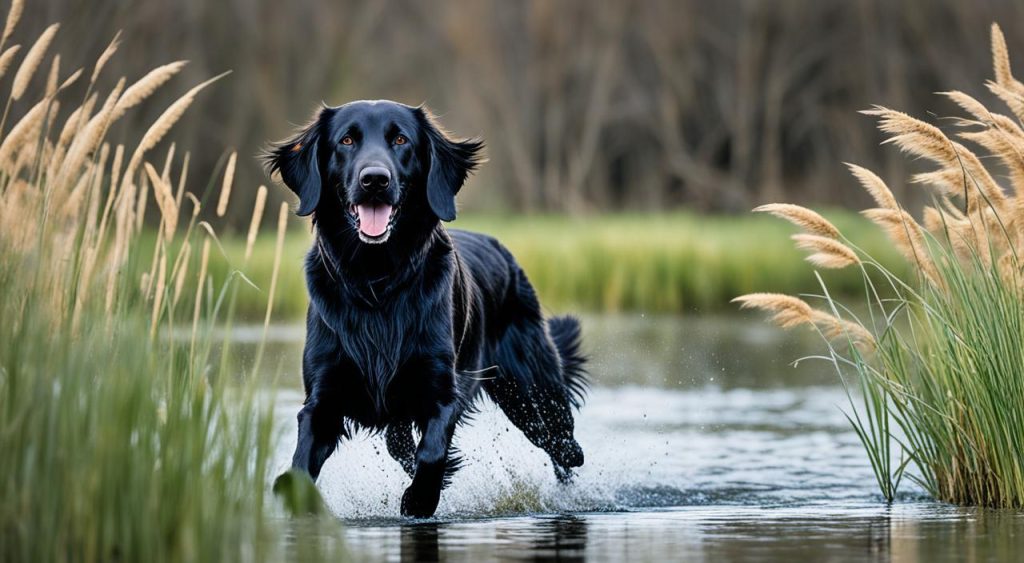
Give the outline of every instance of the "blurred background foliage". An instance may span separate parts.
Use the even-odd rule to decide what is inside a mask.
[[[214,179],[231,149],[239,150],[236,197],[253,200],[257,184],[269,182],[254,157],[266,141],[282,138],[308,119],[320,100],[333,105],[360,98],[390,98],[412,104],[428,103],[454,133],[485,137],[490,161],[462,193],[462,208],[473,211],[587,214],[612,211],[643,211],[687,208],[700,212],[740,212],[767,201],[862,206],[866,199],[839,163],[849,160],[879,171],[910,209],[917,208],[915,187],[905,187],[906,164],[896,151],[880,147],[881,135],[856,111],[876,102],[920,116],[954,114],[949,102],[929,93],[956,87],[989,102],[983,83],[991,75],[987,47],[988,25],[997,20],[1005,29],[1011,53],[1024,51],[1024,3],[995,0],[861,0],[769,1],[758,0],[532,1],[288,0],[177,0],[166,2],[131,0],[50,0],[30,2],[14,40],[25,44],[51,22],[63,22],[54,48],[67,70],[91,64],[119,29],[127,48],[111,61],[107,76],[135,80],[155,64],[181,58],[191,61],[178,78],[112,131],[111,140],[133,144],[154,119],[188,85],[229,69],[234,73],[201,99],[175,130],[179,149],[193,150],[189,174]],[[233,224],[244,230],[248,206],[239,202]],[[284,189],[274,189],[274,198],[289,197]]]

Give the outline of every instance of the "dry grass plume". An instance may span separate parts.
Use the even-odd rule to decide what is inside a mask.
[[[10,98],[14,101],[18,101],[25,93],[32,78],[35,73],[59,28],[59,24],[55,23],[48,27],[28,51],[19,68],[13,80]]]
[[[217,217],[223,217],[227,210],[229,200],[235,171],[237,152],[233,151],[229,157],[225,170],[222,186],[216,211]]]
[[[760,206],[753,211],[768,213],[787,220],[810,234],[836,239],[841,237],[840,231],[831,223],[815,211],[793,204],[774,203]]]

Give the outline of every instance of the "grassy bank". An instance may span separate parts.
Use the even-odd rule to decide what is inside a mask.
[[[914,271],[907,276],[882,265],[860,247],[861,236],[837,228],[810,210],[796,206],[774,205],[769,210],[803,229],[797,244],[813,253],[809,258],[823,267],[844,268],[864,277],[864,298],[858,301],[859,319],[844,308],[831,280],[821,284],[823,294],[833,293],[815,310],[810,303],[785,295],[763,292],[738,298],[743,305],[770,311],[781,326],[811,325],[833,343],[828,347],[838,369],[854,376],[865,400],[858,406],[851,400],[850,420],[862,440],[883,495],[892,500],[908,466],[916,471],[909,474],[936,498],[959,504],[1021,509],[1024,505],[1024,287],[1024,167],[1021,160],[1024,83],[1013,78],[1002,33],[993,25],[992,38],[995,78],[989,89],[1009,106],[1014,117],[998,114],[962,92],[945,93],[969,115],[953,138],[931,124],[883,107],[870,112],[879,119],[879,126],[904,153],[932,162],[937,170],[916,176],[917,181],[932,191],[936,203],[923,211],[923,225],[903,210],[884,181],[863,168],[851,167],[854,174],[874,199],[878,207],[864,212],[886,234]],[[999,161],[1010,171],[1009,181],[1001,185],[1002,170],[990,164]],[[981,158],[960,141],[980,145],[985,151]]]
[[[649,215],[603,215],[575,218],[560,216],[485,216],[465,214],[450,226],[493,234],[511,249],[537,287],[545,306],[554,311],[617,311],[693,313],[727,310],[734,295],[766,288],[787,293],[818,292],[809,266],[785,238],[792,230],[764,216],[720,217],[681,213]],[[281,318],[300,319],[305,312],[306,298],[301,262],[311,242],[309,233],[295,233],[287,241],[275,307]],[[826,214],[863,243],[864,247],[897,271],[906,271],[891,243],[866,220],[847,211]],[[258,241],[246,270],[256,285],[264,289],[273,265],[274,242],[269,234]],[[265,293],[245,287],[239,293],[239,313],[249,318],[259,319],[265,306]],[[828,273],[830,285],[839,295],[863,292],[860,276],[849,272]],[[232,264],[244,263],[245,242],[235,236],[222,242]]]
[[[257,366],[214,361],[211,327],[231,320],[224,316],[241,275],[228,273],[216,251],[216,225],[196,221],[199,205],[189,186],[170,176],[188,156],[160,155],[165,172],[149,163],[155,147],[208,82],[190,89],[164,112],[135,146],[111,145],[104,140],[111,125],[178,73],[181,63],[162,66],[129,87],[123,78],[110,88],[102,73],[103,63],[119,50],[116,38],[93,68],[65,76],[54,62],[44,99],[23,100],[24,86],[37,70],[58,27],[52,25],[12,68],[16,70],[8,105],[27,104],[30,108],[17,123],[0,123],[0,322],[0,537],[0,561],[242,561],[338,559],[337,526],[317,519],[296,527],[290,538],[276,525],[269,487],[274,425],[270,397],[258,397],[255,383],[243,377]],[[141,217],[151,208],[159,207],[160,231],[144,241]],[[62,93],[77,80],[89,80],[84,103]],[[226,177],[220,203],[228,204],[232,180]],[[16,23],[20,4],[16,1],[6,28]]]

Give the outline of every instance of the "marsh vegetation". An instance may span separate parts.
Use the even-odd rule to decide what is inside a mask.
[[[189,156],[175,153],[174,145],[158,156],[153,151],[209,80],[191,88],[170,105],[133,145],[108,142],[107,134],[118,120],[160,87],[170,88],[181,63],[166,64],[131,82],[106,79],[103,66],[122,48],[116,36],[94,65],[69,72],[47,53],[58,26],[50,26],[32,45],[12,46],[7,42],[23,7],[14,1],[0,44],[0,74],[13,75],[6,108],[28,106],[20,119],[0,126],[0,319],[0,492],[0,559],[28,561],[94,561],[263,560],[279,558],[285,542],[280,529],[270,526],[267,485],[274,436],[269,402],[258,400],[255,386],[237,381],[255,366],[212,361],[210,328],[225,321],[231,298],[245,278],[237,261],[215,275],[209,266],[225,263],[213,223],[197,219],[204,205],[182,173]],[[331,554],[338,546],[328,530],[307,546],[309,559]],[[158,208],[160,227],[150,240],[139,237],[148,208]],[[223,178],[217,215],[224,216],[232,182],[230,173]],[[34,100],[23,96],[31,81],[46,81],[44,95]],[[75,82],[87,82],[83,99],[65,95]],[[283,237],[288,208],[282,205],[277,231]]]
[[[859,242],[810,209],[778,203],[760,208],[795,223],[803,232],[793,236],[798,247],[809,251],[808,261],[821,268],[849,268],[863,274],[864,299],[855,303],[865,312],[854,313],[836,297],[827,281],[808,300],[766,292],[737,298],[742,306],[768,310],[781,326],[811,325],[831,343],[829,352],[838,370],[851,369],[857,378],[847,384],[864,393],[858,409],[851,396],[851,422],[863,442],[883,495],[892,500],[906,471],[936,498],[961,504],[1013,508],[1024,508],[1024,420],[1021,407],[1024,402],[1024,268],[1021,252],[1024,247],[1024,135],[1024,85],[1013,76],[1003,34],[996,24],[991,30],[994,79],[986,83],[989,90],[1009,107],[1012,117],[996,112],[961,91],[945,92],[967,115],[953,123],[955,134],[887,107],[868,111],[900,151],[935,164],[936,169],[916,175],[913,180],[931,193],[933,204],[924,208],[922,225],[900,203],[885,182],[869,170],[851,164],[850,169],[878,205],[862,213],[884,231],[915,272],[908,277],[880,264]],[[981,147],[984,158],[960,141]],[[1002,183],[995,179],[1004,171],[1008,179]]]

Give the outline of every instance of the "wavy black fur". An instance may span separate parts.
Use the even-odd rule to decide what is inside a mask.
[[[587,359],[581,352],[581,344],[582,338],[580,321],[576,318],[571,316],[560,316],[548,319],[548,326],[551,337],[559,354],[565,385],[570,393],[570,400],[577,409],[581,408],[584,402],[589,382],[585,366]]]
[[[482,392],[487,394],[532,443],[549,453],[559,479],[568,479],[572,468],[583,464],[583,451],[574,438],[573,406],[580,407],[586,386],[585,360],[579,351],[579,321],[566,316],[545,320],[531,284],[509,251],[493,238],[481,234],[445,229],[441,223],[456,217],[455,196],[480,160],[481,141],[455,140],[443,132],[425,109],[381,101],[322,108],[313,121],[293,138],[270,147],[264,156],[269,172],[277,172],[299,198],[298,214],[312,215],[317,237],[304,262],[310,302],[302,370],[307,400],[299,413],[298,441],[292,465],[316,477],[340,440],[361,429],[385,433],[387,449],[413,479],[402,499],[402,514],[420,517],[433,515],[443,489],[463,461],[451,445],[457,426],[471,415]],[[383,235],[362,225],[365,209],[391,210]],[[365,181],[366,170],[375,170],[373,181]]]

